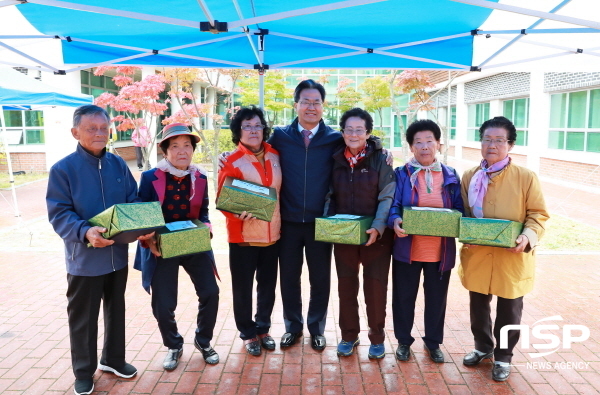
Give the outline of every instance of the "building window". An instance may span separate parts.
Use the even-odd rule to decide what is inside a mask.
[[[514,145],[524,146],[528,146],[528,124],[529,102],[529,98],[521,98],[523,99],[508,100],[503,102],[503,115],[512,121],[517,130],[517,138]]]
[[[469,141],[480,141],[479,132],[479,128],[485,121],[489,119],[490,109],[490,102],[484,103],[472,104],[468,106],[468,116],[467,139]]]
[[[551,95],[551,105],[549,138],[548,147],[554,149],[562,149],[576,151],[600,152],[600,89],[589,90],[563,93]]]
[[[446,127],[448,122],[447,118],[447,114],[448,110],[447,106],[439,106],[427,112],[427,118],[435,122],[442,128]],[[448,138],[451,140],[456,140],[456,106],[450,106],[450,127],[448,130]],[[442,140],[443,138],[443,130],[442,132]]]
[[[15,110],[4,110],[4,118],[6,122],[6,125],[2,125],[0,119],[0,126],[6,126],[7,141],[9,145],[22,145],[45,144],[43,111],[37,111],[29,110],[25,111]]]

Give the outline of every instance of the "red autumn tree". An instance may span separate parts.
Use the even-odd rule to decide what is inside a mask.
[[[160,100],[160,94],[165,91],[165,78],[161,74],[150,75],[139,81],[134,81],[134,74],[141,67],[129,66],[102,66],[95,69],[94,74],[100,76],[109,70],[115,70],[116,74],[112,79],[120,89],[117,95],[105,92],[95,99],[95,104],[105,108],[111,108],[118,113],[111,121],[116,123],[116,130],[121,131],[132,130],[139,133],[141,127],[150,132],[151,141],[147,148],[142,150],[144,157],[144,169],[148,168],[149,156],[155,145],[157,124],[156,120],[158,116],[163,115],[168,105]]]

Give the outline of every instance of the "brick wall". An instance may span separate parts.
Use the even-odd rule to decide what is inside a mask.
[[[12,153],[10,154],[13,172],[21,171],[25,171],[26,173],[35,172],[46,172],[46,153]],[[5,159],[0,164],[0,171],[4,172],[8,172],[8,166]]]
[[[472,103],[488,101],[498,99],[510,98],[520,96],[529,96],[530,86],[530,74],[526,72],[520,73],[500,73],[492,76],[486,77],[465,83],[465,103]]]
[[[481,154],[481,150],[479,149],[471,148],[467,147],[463,147],[462,150],[462,159],[467,160],[479,163],[482,159]]]
[[[450,145],[448,148],[448,150],[447,155],[450,156],[454,157],[455,155],[455,147],[454,145]]]
[[[122,157],[125,161],[136,159],[135,148],[134,146],[129,146],[127,147],[123,147],[115,148],[115,153]]]
[[[520,166],[527,167],[527,156],[525,155],[516,154],[510,153],[510,157],[512,158],[512,162]]]
[[[553,72],[553,73],[544,73],[544,91],[549,92],[565,90],[570,90],[580,88],[586,88],[592,86],[596,86],[600,85],[600,72]]]
[[[541,158],[540,163],[540,175],[557,179],[565,180],[571,182],[580,183],[589,186],[600,187],[600,169],[598,165],[587,164],[546,158]]]

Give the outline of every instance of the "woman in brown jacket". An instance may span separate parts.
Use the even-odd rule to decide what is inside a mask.
[[[387,286],[393,240],[393,231],[387,227],[387,220],[396,184],[392,167],[386,163],[386,156],[378,139],[369,138],[374,124],[369,113],[359,108],[355,108],[343,113],[340,123],[345,145],[333,155],[334,161],[331,190],[327,197],[325,209],[325,215],[345,214],[374,216],[371,226],[366,232],[370,236],[365,245],[334,244],[334,254],[338,279],[338,289],[340,302],[339,323],[342,334],[342,341],[338,344],[337,353],[341,356],[351,356],[359,342],[360,325],[359,320],[358,294],[360,286],[359,273],[360,263],[363,265],[363,285],[371,345],[367,356],[375,360],[385,356],[384,333]]]
[[[534,172],[512,163],[508,153],[513,147],[517,136],[515,126],[505,117],[496,117],[483,123],[480,129],[481,149],[483,159],[480,166],[466,171],[463,176],[462,192],[466,217],[505,219],[524,223],[523,231],[516,239],[517,246],[510,248],[464,245],[461,250],[461,263],[458,272],[463,285],[469,290],[471,329],[474,336],[475,348],[463,358],[463,365],[475,365],[493,356],[495,361],[491,377],[497,381],[505,381],[509,375],[513,350],[518,341],[520,331],[508,331],[508,347],[500,348],[500,331],[503,326],[520,324],[523,306],[523,296],[532,290],[535,272],[535,247],[544,232],[544,224],[549,217],[539,181]],[[497,295],[497,313],[493,328],[490,315],[492,295]]]

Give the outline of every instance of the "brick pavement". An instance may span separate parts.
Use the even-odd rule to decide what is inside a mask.
[[[312,350],[307,339],[286,351],[278,349],[258,357],[247,356],[235,328],[231,306],[231,294],[227,255],[216,254],[221,279],[221,300],[214,344],[221,357],[221,363],[215,366],[206,365],[192,343],[197,302],[189,279],[181,275],[179,306],[176,313],[181,331],[186,340],[182,362],[174,372],[163,372],[162,365],[164,351],[150,307],[150,298],[140,287],[140,273],[131,269],[127,293],[127,357],[140,370],[137,378],[127,380],[99,372],[95,376],[97,394],[281,394],[364,394],[600,394],[600,255],[543,255],[538,258],[536,286],[533,292],[525,297],[523,323],[531,325],[543,318],[559,315],[565,320],[556,324],[587,325],[591,331],[590,339],[536,360],[527,354],[534,349],[524,349],[519,344],[514,361],[514,372],[506,383],[495,383],[490,379],[491,363],[486,363],[472,369],[461,364],[462,355],[473,347],[469,328],[468,295],[454,274],[451,281],[443,349],[447,362],[440,366],[429,361],[422,348],[423,314],[422,294],[418,298],[413,336],[418,339],[413,346],[414,358],[404,363],[396,362],[393,353],[397,343],[393,334],[391,311],[391,291],[388,297],[386,356],[380,362],[367,359],[368,341],[363,301],[361,297],[361,343],[357,355],[339,359],[335,347],[340,338],[337,323],[338,302],[334,272],[326,335],[329,346],[321,353]],[[0,222],[0,394],[72,394],[73,375],[71,371],[65,297],[66,279],[61,243],[46,221],[44,204],[45,182],[41,181],[18,189],[23,218],[11,223]],[[272,333],[277,342],[284,331],[280,299],[274,310]],[[565,194],[560,188],[552,189],[543,184],[548,201],[564,198]],[[597,213],[592,194],[577,197],[582,206]],[[0,197],[0,221],[10,218],[4,201]],[[309,284],[305,272],[302,284]]]
[[[514,360],[515,370],[506,383],[495,383],[490,379],[491,363],[484,363],[475,369],[461,365],[462,356],[473,347],[468,315],[468,295],[454,274],[451,280],[443,350],[447,355],[445,364],[434,364],[425,355],[420,337],[422,333],[423,304],[422,295],[417,301],[416,324],[412,334],[418,339],[413,346],[414,358],[402,364],[395,360],[393,352],[397,343],[393,335],[391,315],[387,319],[386,357],[380,361],[370,361],[367,357],[369,343],[366,330],[361,331],[357,356],[338,358],[335,346],[340,339],[336,323],[339,300],[332,291],[326,334],[328,345],[321,353],[312,350],[307,339],[285,351],[278,348],[259,357],[247,356],[235,328],[231,306],[231,288],[226,255],[218,254],[217,258],[221,279],[221,300],[214,345],[222,359],[217,366],[207,366],[193,346],[196,299],[189,280],[183,274],[180,283],[180,297],[177,315],[180,329],[186,340],[182,362],[174,372],[164,372],[161,366],[164,350],[150,307],[149,297],[141,287],[139,271],[131,270],[127,293],[127,357],[139,370],[139,376],[131,380],[117,379],[114,375],[97,372],[95,379],[97,394],[295,394],[556,394],[600,394],[600,310],[598,300],[600,289],[600,255],[564,256],[540,256],[537,269],[537,283],[534,292],[526,296],[523,324],[532,324],[542,318],[560,315],[566,324],[587,325],[591,331],[590,339],[537,360],[528,356],[527,351],[519,347]],[[9,251],[2,254],[0,284],[0,394],[71,394],[73,378],[70,366],[69,344],[66,317],[65,276],[62,252]],[[271,332],[277,339],[284,331],[280,302],[278,299],[273,316],[274,324]],[[550,362],[550,366],[527,367],[527,362]],[[361,299],[361,324],[365,329],[364,304]],[[566,368],[566,362],[581,364],[575,368]],[[391,310],[391,294],[388,298],[388,314]]]

